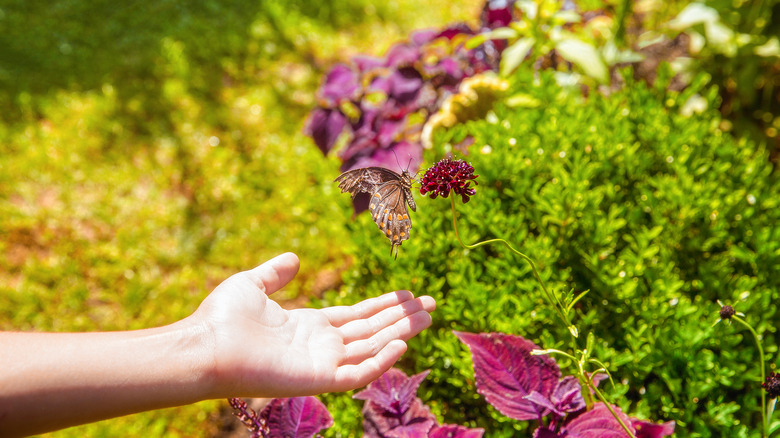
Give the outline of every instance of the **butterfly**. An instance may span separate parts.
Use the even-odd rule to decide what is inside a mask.
[[[350,193],[353,199],[359,193],[364,192],[370,194],[369,210],[380,231],[391,241],[391,253],[405,240],[409,239],[409,232],[412,226],[407,205],[416,212],[416,205],[411,194],[412,179],[410,173],[405,170],[400,174],[388,169],[380,167],[368,167],[347,171],[338,176],[334,181],[338,183],[342,193]],[[395,253],[397,258],[397,249]]]

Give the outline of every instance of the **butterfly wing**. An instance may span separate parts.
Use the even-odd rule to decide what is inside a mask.
[[[388,169],[378,167],[369,167],[365,168],[354,169],[343,173],[337,177],[334,181],[338,183],[342,193],[350,193],[353,198],[359,193],[363,192],[373,194],[379,186],[387,182],[402,180],[400,175]]]
[[[405,190],[400,181],[391,181],[381,185],[373,193],[369,202],[369,210],[375,223],[376,223],[380,230],[391,242],[391,252],[405,240],[409,239],[409,233],[412,226],[407,207],[407,203]]]
[[[373,219],[381,231],[391,242],[391,252],[405,240],[409,239],[409,231],[412,225],[408,212],[407,204],[416,212],[416,207],[411,192],[411,179],[407,171],[400,175],[388,169],[377,167],[371,167],[350,170],[338,176],[335,181],[339,183],[339,187],[343,193],[350,193],[353,198],[359,193],[365,192],[370,194],[369,209]]]

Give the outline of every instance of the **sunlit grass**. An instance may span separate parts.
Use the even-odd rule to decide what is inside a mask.
[[[324,157],[300,131],[322,73],[331,65],[359,52],[380,55],[390,45],[414,30],[478,17],[479,3],[403,2],[377,8],[361,5],[363,15],[350,18],[353,25],[339,27],[309,17],[277,15],[283,32],[270,26],[260,14],[242,39],[226,34],[230,50],[217,59],[200,59],[191,53],[202,54],[172,32],[149,51],[153,64],[141,69],[108,73],[100,79],[65,85],[56,80],[56,72],[44,72],[35,77],[52,79],[53,84],[38,84],[43,91],[22,91],[13,97],[14,115],[0,125],[0,330],[79,331],[136,329],[169,323],[190,314],[208,292],[228,275],[254,266],[283,251],[294,251],[301,257],[301,273],[279,297],[290,305],[304,305],[308,297],[338,286],[341,272],[350,262],[343,256],[350,210],[348,198],[339,196],[332,182],[338,171],[337,159]],[[214,436],[218,431],[219,410],[225,404],[217,401],[145,413],[52,433],[46,436]],[[214,68],[220,72],[216,84],[201,70]]]

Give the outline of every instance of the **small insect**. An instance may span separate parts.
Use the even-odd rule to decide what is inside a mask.
[[[343,193],[349,192],[353,199],[359,193],[364,192],[370,194],[369,210],[380,231],[391,241],[391,254],[403,241],[408,239],[412,224],[406,204],[415,212],[416,206],[411,193],[412,179],[410,173],[405,170],[400,174],[388,169],[380,167],[368,167],[351,170],[343,173],[335,179]],[[397,258],[397,249],[394,254]]]

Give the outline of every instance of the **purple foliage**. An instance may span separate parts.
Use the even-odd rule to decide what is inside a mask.
[[[441,426],[436,427],[428,433],[428,438],[481,438],[484,434],[484,429],[479,428],[471,429],[458,425],[452,425],[446,424]]]
[[[582,396],[582,388],[577,378],[573,376],[560,377],[560,371],[555,361],[546,355],[532,356],[531,351],[538,348],[534,343],[521,337],[499,333],[480,333],[454,332],[456,336],[470,348],[474,366],[477,391],[485,397],[487,401],[503,414],[516,420],[540,420],[550,414],[552,418],[546,425],[542,425],[534,432],[534,438],[622,438],[628,435],[604,403],[596,403],[592,409],[586,411],[586,404]],[[661,438],[672,434],[676,425],[673,421],[661,424],[655,424],[628,417],[616,407],[612,406],[616,413],[637,438]],[[600,374],[593,377],[594,385],[608,376]]]
[[[660,438],[670,436],[674,433],[675,425],[675,421],[670,421],[665,423],[659,424],[644,421],[633,418],[631,418],[632,425],[636,430],[636,438]]]
[[[505,41],[489,41],[473,49],[465,48],[464,43],[477,32],[507,25],[512,19],[514,0],[490,0],[484,6],[481,26],[475,29],[465,24],[453,25],[441,30],[426,30],[413,33],[407,41],[393,45],[383,58],[360,56],[353,58],[351,65],[338,64],[326,75],[318,92],[318,107],[310,114],[304,130],[324,154],[329,154],[342,134],[348,134],[346,147],[340,152],[342,172],[363,166],[363,162],[370,161],[383,167],[396,169],[397,163],[392,151],[403,161],[407,158],[399,149],[413,147],[410,171],[415,172],[419,167],[423,148],[418,140],[420,128],[428,116],[433,113],[448,94],[456,91],[458,85],[463,79],[485,71],[497,69]]]
[[[367,389],[361,391],[354,395],[355,399],[370,401],[376,404],[385,411],[395,414],[401,414],[407,411],[416,397],[416,392],[420,384],[430,371],[425,371],[410,377],[398,369],[392,368],[375,381],[368,385]]]
[[[347,119],[342,113],[336,110],[325,108],[317,108],[310,114],[308,123],[310,128],[309,133],[315,143],[323,153],[327,154],[335,144],[338,137],[346,125]]]
[[[479,429],[469,429],[465,427],[454,425],[438,425],[436,418],[416,395],[417,390],[422,380],[427,376],[428,371],[409,377],[400,370],[392,368],[372,383],[364,390],[354,395],[354,398],[366,401],[362,410],[364,418],[363,424],[364,430],[364,437],[371,438],[481,438],[485,430]]]
[[[327,74],[324,82],[319,91],[319,98],[329,107],[336,107],[340,104],[345,101],[353,100],[358,97],[358,92],[360,87],[357,74],[347,66],[343,64],[338,64]]]
[[[562,428],[560,436],[570,438],[623,438],[627,437],[626,432],[604,403],[596,403],[591,410],[583,413],[572,420]],[[635,431],[631,423],[630,419],[615,406],[612,407],[626,426],[635,434]]]
[[[415,394],[421,382],[427,376],[428,371],[409,377],[400,370],[392,368],[372,383],[366,389],[355,394],[354,398],[366,401],[363,408],[365,437],[390,438],[403,438],[426,437],[428,433],[436,424],[436,420],[429,410]]]
[[[477,391],[485,397],[487,401],[503,414],[517,420],[535,420],[540,419],[549,413],[550,409],[526,398],[536,391],[535,399],[544,398],[549,400],[557,386],[561,375],[558,366],[554,360],[547,356],[535,356],[530,354],[531,350],[540,349],[537,345],[521,337],[498,333],[478,334],[462,332],[455,332],[456,336],[470,348],[474,366]]]
[[[267,430],[267,436],[272,437],[282,436],[293,438],[310,438],[320,431],[333,425],[333,420],[324,404],[314,397],[308,396],[306,397],[282,398],[272,400],[259,414],[260,418],[265,419]]]
[[[541,407],[545,408],[555,416],[560,418],[564,417],[567,413],[576,412],[582,409],[586,406],[581,394],[581,387],[576,377],[572,376],[566,376],[559,381],[557,386],[550,397],[546,397],[535,390],[525,398]]]

